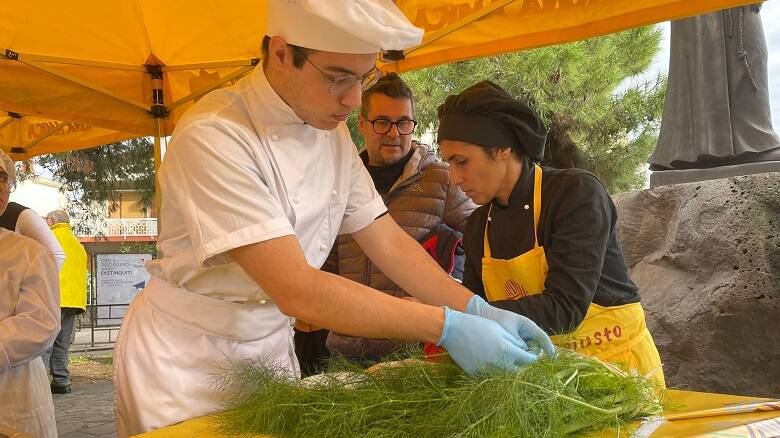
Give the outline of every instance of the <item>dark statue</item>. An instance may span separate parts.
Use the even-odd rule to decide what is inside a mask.
[[[749,163],[780,161],[780,140],[772,127],[768,90],[767,47],[760,16],[760,4],[734,8],[671,22],[671,49],[667,91],[661,129],[656,150],[649,159],[651,171],[705,169]]]

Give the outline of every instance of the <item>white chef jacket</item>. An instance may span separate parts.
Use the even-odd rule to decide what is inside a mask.
[[[0,373],[7,369],[30,361],[51,346],[60,328],[59,289],[59,278],[55,260],[52,254],[33,240],[0,228],[0,297]]]
[[[56,428],[53,405],[46,370],[39,355],[51,346],[60,328],[59,289],[59,276],[53,255],[38,243],[28,238],[0,228],[0,424],[43,437],[56,437]]]
[[[359,231],[372,223],[386,208],[358,154],[345,123],[330,131],[320,130],[304,123],[270,86],[261,67],[232,87],[216,91],[204,97],[178,123],[160,172],[159,180],[162,192],[160,247],[164,257],[148,264],[149,273],[169,283],[199,294],[237,302],[266,301],[267,295],[226,252],[231,249],[287,235],[296,235],[311,266],[318,268],[324,263],[337,235]]]
[[[338,233],[356,233],[387,210],[352,142],[345,123],[328,132],[306,125],[270,86],[260,67],[232,87],[209,93],[185,114],[176,127],[159,175],[162,198],[161,214],[162,226],[158,246],[164,256],[146,265],[153,278],[133,301],[123,321],[114,353],[115,400],[118,436],[125,437],[209,413],[220,408],[222,399],[211,383],[226,362],[265,359],[297,376],[298,370],[289,318],[282,314],[265,293],[226,252],[231,249],[287,235],[296,235],[310,265],[319,268],[324,262]]]

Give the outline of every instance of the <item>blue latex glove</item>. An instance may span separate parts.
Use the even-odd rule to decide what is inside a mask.
[[[489,366],[495,366],[513,371],[538,359],[538,355],[527,351],[519,341],[495,322],[484,318],[452,310],[444,306],[445,314],[444,326],[438,345],[445,348],[452,359],[465,371],[469,374],[474,374]]]
[[[492,306],[479,296],[475,295],[468,303],[466,308],[465,313],[479,316],[494,321],[515,337],[521,340],[526,344],[532,341],[541,348],[544,353],[549,357],[553,357],[555,353],[555,347],[547,334],[531,320],[521,315],[502,309]]]

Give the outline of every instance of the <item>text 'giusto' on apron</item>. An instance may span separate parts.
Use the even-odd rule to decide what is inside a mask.
[[[614,363],[621,363],[660,383],[665,385],[659,353],[646,326],[644,312],[640,303],[634,303],[610,307],[605,307],[591,303],[583,320],[577,328],[571,332],[550,337],[556,345]],[[544,249],[539,243],[537,233],[541,209],[542,168],[535,164],[534,192],[533,199],[534,229],[534,248],[518,256],[508,260],[492,258],[488,236],[489,218],[486,223],[484,234],[484,256],[482,260],[482,280],[488,301],[509,300],[522,299],[527,296],[543,293],[548,271],[548,266]],[[492,204],[487,216],[491,217]]]

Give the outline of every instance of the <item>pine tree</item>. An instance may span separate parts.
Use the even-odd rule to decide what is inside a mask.
[[[63,191],[68,194],[68,209],[72,216],[79,219],[75,223],[77,232],[92,232],[100,227],[101,221],[105,219],[105,205],[111,211],[118,209],[121,191],[131,190],[141,194],[141,208],[144,212],[153,208],[155,188],[153,143],[147,138],[142,137],[89,149],[41,156],[37,159],[37,163],[53,175],[54,179],[63,183]]]
[[[415,115],[421,132],[437,129],[436,109],[448,95],[457,93],[482,80],[494,81],[514,96],[528,103],[542,114],[550,131],[545,156],[545,164],[557,167],[582,167],[598,175],[612,193],[641,188],[645,180],[645,162],[655,146],[663,108],[666,80],[663,76],[644,83],[626,84],[647,70],[659,49],[661,35],[658,27],[645,27],[619,33],[562,45],[449,64],[407,73],[402,76],[415,93]]]

